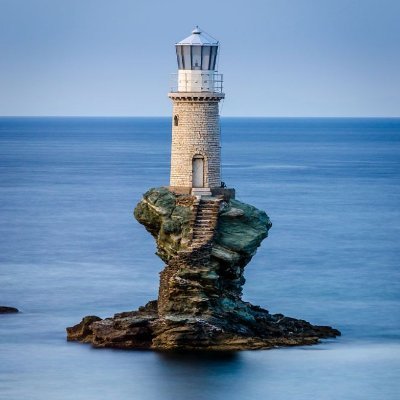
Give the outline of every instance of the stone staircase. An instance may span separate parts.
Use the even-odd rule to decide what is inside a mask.
[[[217,198],[202,198],[198,204],[196,218],[194,222],[193,231],[193,237],[190,246],[191,249],[194,250],[199,248],[210,243],[213,239],[218,220],[218,215],[220,204],[223,199]]]
[[[185,305],[186,311],[190,308],[192,312],[209,307],[209,297],[217,297],[215,277],[209,274],[209,263],[211,255],[212,244],[218,221],[218,214],[220,205],[223,200],[222,195],[221,198],[217,197],[206,197],[198,198],[193,205],[193,217],[191,222],[192,230],[192,236],[188,246],[183,249],[179,250],[175,256],[169,260],[168,267],[163,270],[161,274],[158,302],[158,310],[159,316],[171,312],[171,308],[174,304]],[[202,299],[202,305],[192,301],[188,301],[188,297],[193,300],[194,298]],[[183,312],[182,310],[174,309],[173,312]],[[209,294],[204,298],[204,291]]]

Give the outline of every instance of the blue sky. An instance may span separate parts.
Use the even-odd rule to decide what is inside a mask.
[[[170,74],[177,70],[174,43],[189,35],[194,25],[198,25],[221,41],[219,69],[224,75],[226,98],[223,108],[224,116],[400,116],[400,0],[250,0],[244,1],[112,0],[0,0],[0,115],[52,115],[147,116],[170,115],[171,107],[167,94],[170,82]]]

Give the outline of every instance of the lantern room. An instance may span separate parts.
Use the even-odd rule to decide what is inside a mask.
[[[176,51],[179,70],[199,70],[214,71],[216,64],[218,48],[218,41],[203,32],[197,27],[192,32],[192,34],[188,37],[176,44]]]
[[[217,58],[218,52],[219,42],[196,26],[191,35],[176,44],[176,51],[178,67],[178,84],[176,90],[172,89],[173,92],[222,92],[222,75],[216,73]]]

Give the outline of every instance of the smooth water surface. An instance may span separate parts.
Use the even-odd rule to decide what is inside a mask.
[[[398,399],[400,391],[400,309],[399,274],[400,236],[400,119],[264,119],[224,118],[222,125],[223,180],[237,191],[237,198],[267,211],[273,223],[270,233],[246,271],[245,299],[269,309],[319,324],[329,324],[341,330],[344,336],[317,346],[219,355],[178,354],[170,355],[139,351],[95,350],[86,345],[65,342],[65,327],[79,322],[82,316],[92,314],[105,317],[117,312],[134,309],[157,296],[158,274],[163,264],[155,255],[154,239],[132,217],[133,208],[147,188],[168,184],[170,140],[170,118],[0,118],[0,304],[18,307],[23,312],[16,315],[0,315],[0,400],[72,399],[79,400],[228,399],[232,400],[283,399]]]

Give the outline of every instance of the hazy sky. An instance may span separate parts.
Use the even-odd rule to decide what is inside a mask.
[[[170,115],[171,105],[167,97],[171,73],[177,71],[174,43],[189,35],[194,25],[198,25],[221,41],[219,69],[224,75],[225,100],[222,114],[226,116],[400,116],[400,0],[255,0],[231,1],[202,0],[0,0],[0,115],[116,115],[137,116]]]

